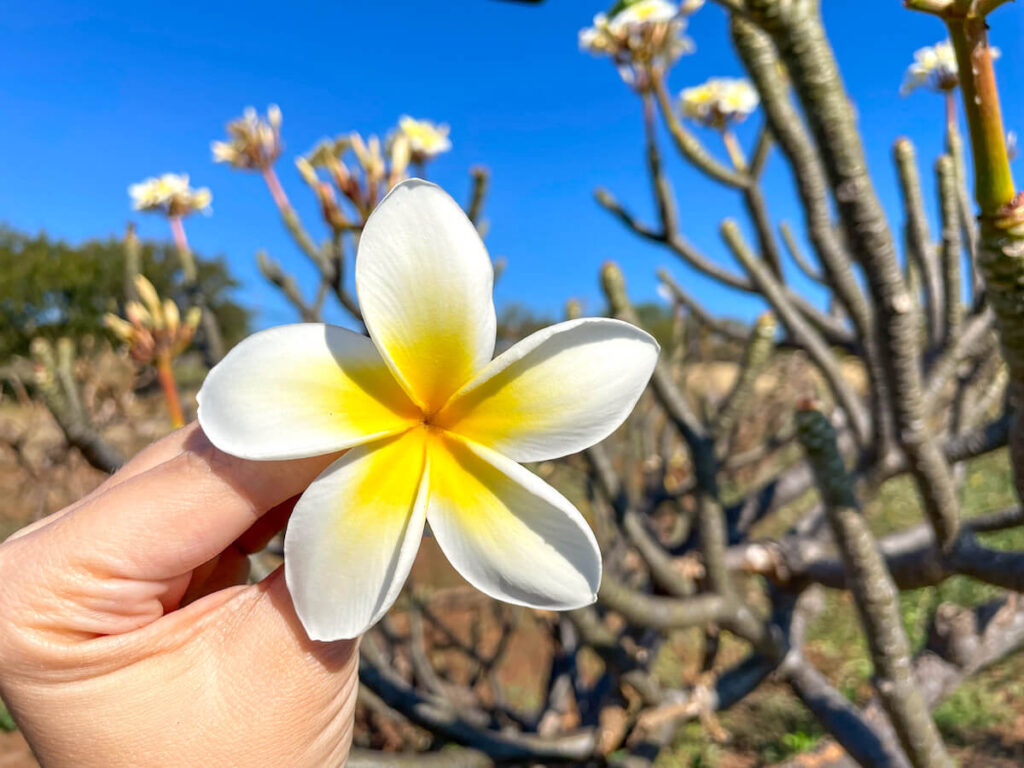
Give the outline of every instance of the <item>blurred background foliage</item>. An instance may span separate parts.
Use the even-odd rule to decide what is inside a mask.
[[[33,338],[40,337],[52,340],[64,336],[79,340],[89,337],[113,338],[105,328],[103,318],[106,313],[122,311],[125,291],[125,248],[123,240],[113,238],[89,240],[73,245],[42,233],[31,235],[20,232],[8,225],[0,225],[0,361],[15,355],[27,355]],[[198,281],[230,347],[250,331],[251,311],[233,299],[232,292],[238,285],[223,257],[206,258],[197,258]],[[185,304],[186,296],[180,263],[172,244],[144,240],[140,245],[141,269],[161,295]]]

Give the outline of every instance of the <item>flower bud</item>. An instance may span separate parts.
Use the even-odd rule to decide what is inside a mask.
[[[308,185],[314,188],[320,183],[313,165],[305,158],[300,156],[295,159],[296,167],[300,174]]]
[[[188,309],[185,316],[184,327],[189,329],[193,332],[197,329],[201,319],[202,311],[199,307],[193,306]]]
[[[112,313],[107,313],[103,319],[104,325],[122,342],[130,344],[135,334],[134,327],[132,323],[125,320]]]
[[[270,105],[267,110],[266,119],[262,119],[253,107],[247,107],[240,118],[230,121],[226,126],[228,142],[213,142],[211,146],[214,161],[227,163],[238,169],[253,170],[263,170],[271,166],[280,155],[282,148],[280,132],[282,117],[280,109],[275,105]]]
[[[142,304],[136,301],[128,301],[125,307],[125,316],[132,325],[136,327],[150,326],[153,322],[152,317]]]
[[[166,332],[172,337],[178,332],[180,323],[180,312],[175,302],[168,298],[163,300],[163,315]]]
[[[411,148],[407,137],[403,133],[393,137],[390,146],[390,164],[389,187],[396,184],[404,178],[411,158]]]
[[[153,326],[156,328],[162,328],[164,323],[163,314],[163,309],[158,295],[154,287],[150,281],[140,274],[135,276],[135,286],[140,297],[147,309]]]
[[[269,104],[267,111],[267,121],[275,133],[279,133],[282,123],[283,117],[280,108],[275,104]]]

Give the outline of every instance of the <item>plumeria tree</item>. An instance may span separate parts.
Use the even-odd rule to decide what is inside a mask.
[[[683,33],[699,3],[625,0],[599,15],[578,36],[582,49],[608,60],[638,99],[656,220],[643,221],[605,189],[596,200],[631,232],[731,290],[759,297],[768,311],[748,329],[715,316],[667,270],[659,276],[679,322],[654,369],[650,387],[623,432],[537,471],[581,488],[605,565],[595,604],[560,614],[528,614],[545,639],[535,667],[543,696],[530,710],[510,705],[498,673],[521,608],[477,614],[468,633],[454,625],[414,581],[362,645],[361,744],[419,747],[393,764],[651,764],[684,724],[699,719],[709,739],[724,736],[715,716],[773,679],[786,685],[830,734],[816,764],[931,767],[953,765],[930,712],[966,678],[1024,645],[1024,611],[1010,595],[1024,584],[1024,554],[992,548],[982,536],[1023,524],[1018,506],[965,518],[959,491],[964,461],[1010,444],[1019,492],[1024,486],[1024,432],[1014,416],[1024,377],[1024,236],[1020,199],[1013,187],[986,29],[999,0],[908,0],[908,5],[945,22],[950,42],[916,54],[903,90],[925,86],[945,95],[946,148],[934,164],[941,214],[937,238],[925,212],[918,161],[911,141],[898,138],[892,148],[904,209],[887,216],[868,175],[853,109],[814,0],[718,0],[746,78],[687,83],[680,59],[695,48]],[[230,142],[214,145],[216,159],[261,172],[290,232],[320,273],[312,298],[276,263],[262,256],[261,267],[306,320],[318,320],[329,295],[362,323],[359,300],[346,286],[346,265],[375,206],[389,190],[449,146],[446,128],[404,118],[385,141],[351,134],[323,142],[295,164],[319,202],[328,235],[319,246],[299,221],[272,169],[280,153],[280,113],[272,110],[265,120],[252,113],[229,126]],[[855,604],[873,668],[873,697],[851,702],[804,654],[806,628],[821,606],[821,589],[847,591]],[[667,147],[715,182],[735,190],[755,241],[735,219],[721,222],[723,249],[740,267],[699,249],[685,237],[663,155]],[[932,612],[924,646],[911,644],[898,607],[901,590],[938,584],[962,575],[1009,591],[980,607],[942,605]],[[685,386],[688,366],[700,363],[684,336],[696,327],[740,351],[738,376],[724,395],[693,392]],[[878,538],[863,515],[889,479],[906,474],[920,499],[925,521]],[[804,217],[798,229],[773,219],[760,182],[772,152],[789,164]],[[669,680],[654,667],[674,632],[697,628],[704,637],[702,673],[696,678]],[[610,315],[642,326],[618,266],[607,263],[601,275]],[[808,497],[801,515],[770,540],[754,539],[754,531]],[[477,170],[466,213],[478,224],[487,176]],[[825,303],[807,296],[791,278],[795,268],[826,294]],[[758,120],[756,140],[745,148],[733,128],[742,120]],[[757,384],[769,373],[788,383],[769,396]],[[745,649],[737,661],[719,658],[725,641]],[[958,134],[957,95],[969,129],[969,143]],[[356,751],[352,764],[382,760]],[[705,143],[705,130],[717,135],[722,149]],[[973,169],[974,195],[967,193],[968,166]]]
[[[1007,378],[993,346],[1000,315],[1003,356],[1010,361],[1018,322],[1008,305],[1016,305],[1018,229],[991,62],[995,55],[984,37],[985,16],[999,3],[910,3],[945,19],[953,42],[917,52],[903,89],[925,85],[946,95],[947,152],[935,162],[942,217],[942,241],[931,240],[912,143],[898,138],[893,149],[904,201],[903,259],[865,168],[862,141],[815,2],[720,2],[729,15],[731,39],[750,80],[717,80],[682,90],[678,109],[666,84],[670,67],[655,63],[624,78],[642,100],[649,175],[659,214],[655,225],[641,222],[604,190],[597,200],[637,235],[662,244],[686,264],[733,289],[760,294],[783,330],[773,346],[800,349],[821,376],[812,400],[802,401],[788,430],[802,444],[807,460],[754,483],[731,507],[719,491],[724,481],[736,486],[732,453],[720,450],[736,420],[734,404],[762,360],[757,348],[773,345],[754,329],[735,390],[708,420],[691,412],[670,368],[655,374],[654,393],[688,449],[695,477],[693,491],[713,509],[698,518],[700,558],[706,568],[706,591],[726,598],[717,623],[750,643],[754,660],[763,635],[745,630],[730,613],[739,609],[736,586],[740,573],[766,576],[777,647],[778,671],[852,759],[866,765],[952,765],[929,712],[963,675],[994,657],[955,663],[939,642],[913,657],[898,611],[897,589],[942,581],[957,572],[1009,588],[1019,588],[1021,561],[978,543],[976,521],[963,521],[957,491],[958,466],[964,459],[1006,443],[1015,398],[992,420]],[[852,591],[873,663],[877,701],[861,711],[838,694],[801,654],[801,633],[815,582]],[[661,155],[660,126],[680,155],[712,179],[739,191],[757,244],[748,244],[734,219],[721,222],[723,243],[742,268],[738,273],[700,252],[683,237]],[[912,546],[906,531],[890,541],[874,539],[859,511],[876,497],[883,480],[905,471],[915,480],[928,522]],[[814,259],[807,260],[788,226],[777,237],[758,181],[773,143],[791,166]],[[770,543],[743,543],[750,525],[811,481],[819,500],[785,537]],[[978,618],[973,641],[1005,654],[1021,644],[1012,600],[987,623]],[[959,85],[971,131],[980,235],[963,185],[966,177],[953,97]],[[800,271],[830,293],[827,314],[787,282],[783,245]],[[752,113],[760,101],[764,117],[756,143],[748,153],[740,148],[729,126]],[[630,304],[616,267],[607,266],[604,282],[613,313],[629,318]],[[588,31],[580,36],[585,48],[614,57],[621,73],[633,39],[660,40],[654,30],[625,37],[619,47],[593,49]],[[723,137],[727,162],[705,147],[686,122],[713,128]],[[661,277],[687,312],[708,319],[706,311],[665,272]],[[853,358],[866,373],[867,393],[855,392],[840,366]],[[965,250],[977,277],[965,302],[959,265]],[[823,579],[815,561],[834,546],[834,579]],[[720,696],[724,684],[750,660],[716,677]],[[672,591],[655,580],[654,558],[646,557],[655,591]],[[951,632],[937,610],[935,634]],[[681,610],[695,599],[681,596],[669,604]],[[642,508],[646,494],[619,503]],[[638,60],[660,61],[649,49]],[[654,0],[630,6],[666,6]]]

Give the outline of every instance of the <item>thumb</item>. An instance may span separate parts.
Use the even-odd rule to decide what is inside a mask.
[[[102,766],[343,766],[350,746],[357,691],[358,641],[314,642],[307,638],[296,616],[280,569],[257,585],[232,587],[210,594],[133,632],[91,641],[34,660],[30,670],[14,671],[4,664],[5,693],[22,729],[43,763],[98,768]],[[90,735],[83,747],[82,733]]]
[[[206,649],[217,661],[217,674],[225,684],[221,693],[234,712],[247,712],[258,702],[258,718],[266,727],[249,729],[258,743],[247,743],[246,754],[259,756],[258,764],[342,766],[350,746],[358,682],[358,640],[323,642],[309,640],[296,614],[285,584],[283,569],[279,569],[258,584],[238,589],[231,599],[221,604],[210,617],[218,631],[205,633],[202,642],[213,647]],[[160,621],[175,617],[172,613]]]
[[[47,525],[4,545],[3,571],[11,576],[0,588],[0,606],[9,614],[19,614],[22,626],[51,637],[79,639],[130,632],[152,622],[177,607],[192,578],[193,571],[219,555],[256,524],[265,513],[303,490],[334,457],[328,456],[277,462],[257,462],[238,459],[216,449],[199,429],[194,432],[153,466],[118,482]]]

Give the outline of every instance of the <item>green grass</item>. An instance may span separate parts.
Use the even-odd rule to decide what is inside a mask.
[[[783,689],[774,686],[750,697],[720,716],[720,722],[730,737],[728,744],[718,744],[712,741],[697,722],[688,723],[680,730],[670,749],[664,750],[655,763],[656,768],[714,768],[720,764],[728,751],[737,751],[747,754],[756,754],[762,762],[771,763],[784,760],[796,754],[812,749],[824,735],[820,726],[801,704]]]
[[[721,761],[723,749],[708,738],[703,732],[701,725],[692,721],[681,728],[671,748],[663,750],[655,762],[655,768],[717,768]]]
[[[935,711],[935,719],[946,740],[955,744],[966,745],[970,743],[981,733],[1007,722],[1009,718],[1005,710],[1005,704],[1001,695],[984,681],[976,680],[961,686]]]
[[[812,748],[823,735],[823,730],[813,716],[786,689],[775,688],[765,691],[768,695],[745,701],[721,716],[722,725],[731,735],[733,748],[744,752],[757,754],[761,760],[769,763],[783,760],[802,751]]]

